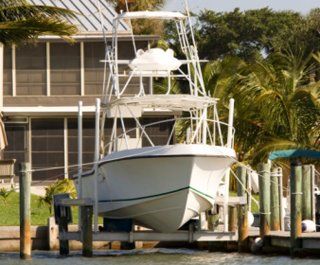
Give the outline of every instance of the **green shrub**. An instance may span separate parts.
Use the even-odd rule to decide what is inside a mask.
[[[7,200],[11,193],[14,192],[14,189],[11,188],[10,190],[3,187],[3,188],[0,189],[0,197],[2,198],[5,205],[7,204]]]
[[[54,183],[45,188],[45,195],[38,198],[39,205],[46,205],[52,214],[52,210],[53,196],[57,194],[65,193],[69,193],[72,199],[76,197],[76,190],[72,180],[66,179],[62,179],[64,180],[58,180]]]

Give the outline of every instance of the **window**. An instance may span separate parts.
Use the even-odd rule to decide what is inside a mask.
[[[52,43],[50,47],[51,69],[51,95],[81,95],[81,83],[80,60],[80,44],[74,44],[72,45],[64,43]]]
[[[24,45],[16,48],[16,79],[17,83],[16,88],[17,95],[46,95],[46,45],[43,43],[39,43],[36,45]]]
[[[83,119],[83,159],[84,164],[88,163],[92,163],[94,159],[95,129],[95,119]],[[77,119],[68,119],[68,149],[69,153],[68,155],[69,161],[69,166],[78,164],[78,123]],[[69,167],[69,176],[74,176],[77,172],[77,167]],[[83,171],[90,170],[93,165],[91,164],[89,165],[83,166]]]
[[[27,144],[26,139],[26,126],[22,125],[16,125],[6,124],[6,132],[8,141],[8,145],[5,150],[4,154],[4,158],[7,159],[16,159],[15,168],[15,175],[18,176],[19,172],[19,164],[26,161],[26,148]]]
[[[33,172],[33,180],[50,179],[54,180],[60,177],[64,177],[64,124],[63,119],[32,119],[31,128],[32,126],[32,164],[33,168],[61,167],[61,169],[47,171]]]
[[[4,46],[4,63],[3,68],[4,66],[3,73],[3,92],[5,96],[11,96],[12,94],[12,48],[9,46]]]
[[[105,46],[103,42],[97,43],[99,42],[93,43],[95,42],[89,43],[84,43],[84,51],[85,73],[85,95],[101,95],[103,90],[104,63],[100,61],[105,59]]]

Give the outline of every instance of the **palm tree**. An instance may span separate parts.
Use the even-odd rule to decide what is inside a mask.
[[[242,100],[242,95],[236,92],[236,88],[240,85],[240,81],[243,77],[248,75],[250,72],[248,64],[238,57],[232,56],[228,56],[223,59],[219,59],[206,64],[203,69],[203,74],[205,85],[209,95],[215,98],[219,98],[218,105],[220,117],[220,120],[227,123],[228,121],[229,109],[229,102],[230,98],[235,98],[235,114],[234,125],[236,129],[235,147],[238,153],[250,153],[253,145],[256,141],[251,139],[256,139],[260,131],[260,124],[256,122],[257,113],[248,111],[251,107],[252,101],[248,100],[249,101]],[[242,160],[243,156],[238,158]]]
[[[67,23],[64,16],[72,17],[75,16],[73,12],[65,9],[49,6],[38,6],[29,4],[26,0],[0,0],[0,42],[4,44],[13,43],[17,43],[30,40],[34,40],[41,35],[57,35],[70,40],[70,36],[76,33],[77,31],[76,27]]]
[[[290,50],[275,54],[267,58],[249,64],[237,58],[228,58],[210,63],[204,70],[204,74],[207,86],[212,95],[221,98],[220,108],[227,113],[227,102],[230,97],[235,98],[235,119],[236,137],[235,142],[237,151],[244,154],[244,159],[254,164],[266,158],[270,152],[274,150],[294,148],[307,148],[312,149],[319,148],[319,138],[320,132],[319,128],[320,112],[320,83],[311,78],[316,66],[311,54],[306,57],[301,49],[297,53]],[[313,56],[319,62],[320,56]]]
[[[253,152],[251,156],[255,162],[266,158],[269,153],[274,150],[296,148],[301,148],[314,149],[316,144],[315,140],[319,133],[317,129],[320,116],[320,82],[316,82],[311,76],[315,68],[315,64],[311,63],[312,55],[306,57],[301,49],[296,52],[289,50],[277,54],[271,58],[256,63],[250,67],[251,71],[248,75],[243,77],[239,84],[234,91],[239,95],[238,100],[240,101],[239,109],[243,111],[260,127],[259,134],[259,139],[254,146]],[[243,109],[244,101],[251,102],[247,109]]]

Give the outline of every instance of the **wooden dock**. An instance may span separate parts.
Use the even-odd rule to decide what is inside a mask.
[[[229,224],[230,232],[202,230],[199,224],[190,223],[185,230],[178,231],[170,233],[161,233],[149,230],[140,231],[110,232],[103,231],[99,232],[93,231],[93,208],[94,204],[92,199],[68,199],[63,195],[56,201],[55,208],[56,221],[59,227],[60,255],[69,255],[69,241],[77,241],[82,243],[82,250],[83,256],[90,257],[93,255],[93,242],[126,242],[132,246],[134,242],[165,242],[169,243],[176,242],[181,242],[192,245],[204,246],[211,251],[215,251],[217,245],[226,245],[226,251],[235,250],[241,252],[290,254],[292,257],[297,256],[313,255],[320,256],[320,232],[302,233],[301,212],[302,201],[301,196],[302,192],[301,175],[302,170],[301,166],[297,166],[292,170],[291,185],[291,195],[296,197],[291,204],[291,231],[271,231],[276,229],[285,229],[280,221],[274,222],[278,225],[271,225],[270,221],[275,215],[279,219],[279,215],[268,211],[270,208],[270,187],[269,183],[261,183],[265,193],[261,192],[264,196],[260,196],[260,227],[253,228],[248,226],[248,210],[246,197],[244,196],[245,188],[244,186],[238,189],[238,196],[235,201],[230,200],[229,205],[231,216],[238,218],[229,218]],[[21,183],[25,183],[25,192],[21,194],[21,207],[22,211],[21,220],[21,258],[25,259],[31,257],[30,233],[28,232],[30,228],[30,199],[29,188],[30,184],[25,170],[21,175]],[[72,222],[70,206],[79,206],[81,215],[78,232],[68,231],[68,225]],[[313,200],[303,201],[310,206],[309,212],[314,213],[313,205]],[[264,180],[268,178],[270,169],[264,166]],[[280,209],[279,200],[273,201],[273,205]],[[274,192],[281,192],[276,185],[273,189]],[[245,174],[240,169],[240,172],[244,180]],[[312,185],[307,185],[311,189]],[[238,219],[238,224],[236,224],[236,219]],[[232,244],[233,249],[229,248]]]
[[[218,242],[237,241],[238,237],[237,233],[231,232],[224,232],[202,231],[180,231],[169,233],[162,233],[151,231],[134,231],[130,232],[93,232],[93,241],[120,242],[127,242],[132,243],[137,241],[148,242],[152,241],[167,242],[186,242],[190,243],[197,242],[208,242],[213,241]],[[59,240],[72,240],[81,241],[81,232],[66,232],[64,233],[60,233]]]
[[[270,240],[269,241],[268,243],[270,247],[275,247],[286,248],[290,249],[291,247],[291,241],[290,232],[282,231],[271,231],[269,235],[265,237]],[[303,233],[297,238],[300,242],[300,249],[306,249],[319,251],[320,249],[320,232],[313,232],[311,233]]]
[[[92,225],[93,203],[90,199],[80,199],[76,200],[64,199],[60,201],[61,213],[65,213],[67,208],[71,206],[79,206],[81,209],[81,229],[77,232],[68,232],[67,225],[67,216],[60,216],[59,225],[60,254],[67,255],[69,252],[67,241],[72,240],[81,241],[83,244],[83,256],[92,256],[92,242],[96,241],[113,242],[115,241],[132,243],[137,242],[166,242],[207,243],[213,251],[216,244],[225,244],[232,243],[239,252],[250,252],[259,253],[263,252],[272,253],[287,253],[293,256],[309,253],[319,255],[320,251],[320,233],[302,233],[302,219],[301,210],[302,200],[301,196],[302,192],[302,166],[295,166],[291,178],[291,232],[285,232],[281,219],[280,206],[280,199],[270,199],[276,195],[280,198],[281,192],[278,185],[278,176],[273,173],[271,184],[271,169],[269,164],[261,164],[260,167],[263,173],[260,179],[260,228],[249,228],[248,221],[248,201],[245,193],[248,187],[241,185],[238,186],[238,196],[234,202],[230,201],[230,206],[233,210],[237,209],[237,215],[238,225],[235,224],[235,218],[229,218],[229,227],[234,228],[232,232],[222,232],[203,230],[192,224],[189,225],[189,230],[170,233],[160,233],[152,231],[100,232],[93,232]],[[239,177],[243,183],[247,183],[246,179],[247,177],[246,169],[240,167],[238,171]],[[269,186],[272,186],[273,195]],[[307,188],[312,189],[311,184]],[[217,202],[219,205],[219,198]]]

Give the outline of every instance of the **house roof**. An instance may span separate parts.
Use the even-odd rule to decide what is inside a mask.
[[[78,27],[79,33],[93,33],[102,32],[101,25],[101,13],[103,18],[104,29],[108,32],[112,31],[112,26],[113,20],[117,15],[114,9],[104,0],[45,0],[29,0],[30,4],[39,5],[54,6],[68,9],[76,12],[76,17],[72,19],[66,18],[69,22]],[[128,26],[121,20],[118,30],[127,33],[128,31]]]

